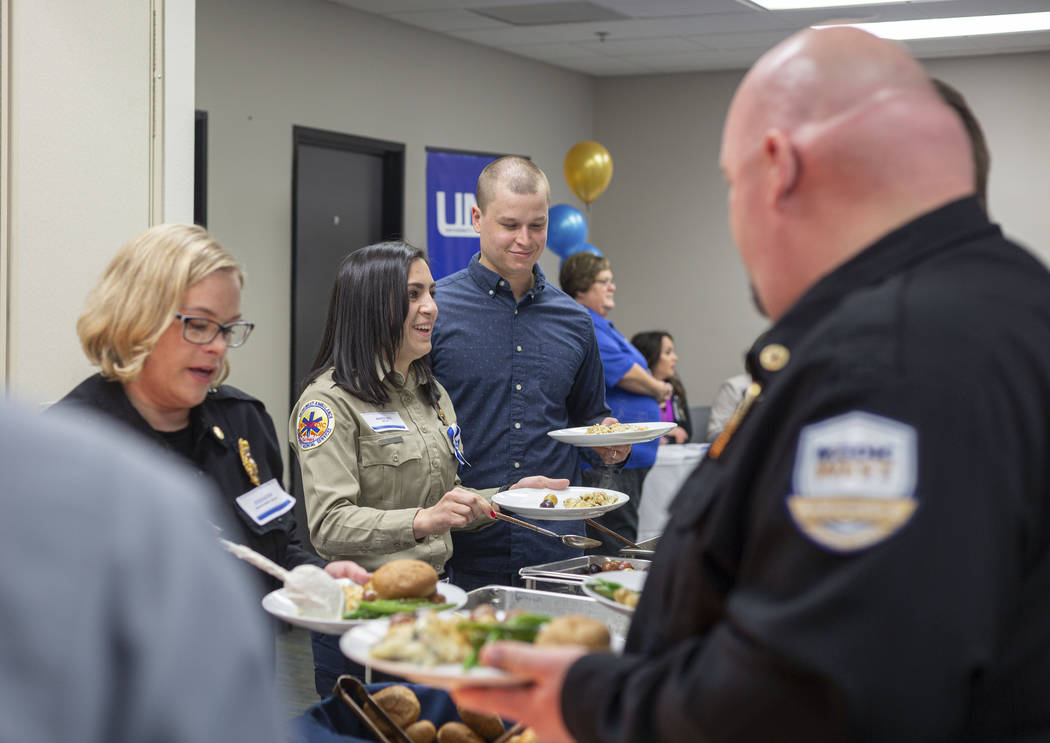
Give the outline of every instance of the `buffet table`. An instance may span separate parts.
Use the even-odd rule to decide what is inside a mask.
[[[655,462],[645,479],[639,509],[639,520],[636,541],[640,542],[661,535],[668,516],[667,510],[682,484],[704,457],[709,444],[666,444],[659,447]]]

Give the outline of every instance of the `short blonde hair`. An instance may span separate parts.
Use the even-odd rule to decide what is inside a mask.
[[[480,211],[484,213],[489,202],[495,198],[498,189],[505,188],[515,194],[522,195],[543,194],[549,205],[550,189],[548,179],[541,169],[527,158],[512,155],[502,157],[489,163],[479,175],[476,188],[476,203]]]
[[[77,331],[83,350],[92,364],[99,366],[103,377],[126,384],[135,380],[160,337],[170,325],[187,289],[216,271],[231,270],[243,286],[244,276],[242,266],[203,228],[193,225],[163,224],[152,227],[125,244],[111,261],[100,279],[88,295],[85,308],[77,323]],[[229,373],[228,363],[225,359],[214,384],[219,385]]]

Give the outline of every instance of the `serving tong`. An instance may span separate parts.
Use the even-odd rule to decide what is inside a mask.
[[[349,675],[343,675],[338,678],[333,691],[358,717],[380,743],[414,743],[407,735],[373,699],[359,678]],[[516,723],[491,743],[504,743],[523,729],[523,723]],[[364,710],[370,709],[394,732],[391,736],[383,732]]]
[[[501,512],[493,511],[491,514],[494,518],[512,523],[559,540],[567,546],[579,549],[588,549],[597,547],[601,545],[601,541],[578,535],[562,535],[546,529],[537,526],[526,521],[512,517]]]

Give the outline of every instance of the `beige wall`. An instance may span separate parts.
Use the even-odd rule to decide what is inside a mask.
[[[80,350],[74,326],[87,291],[119,245],[149,225],[152,217],[180,220],[192,219],[193,0],[153,0],[159,14],[168,9],[167,46],[184,51],[157,71],[170,76],[171,104],[157,109],[172,125],[151,128],[150,70],[151,38],[151,3],[114,0],[71,3],[66,0],[4,0],[11,24],[5,28],[5,72],[8,76],[9,110],[2,130],[8,158],[3,176],[5,241],[10,282],[0,289],[6,308],[5,381],[11,395],[35,402],[53,401],[91,371]],[[164,173],[164,157],[151,158],[151,131],[160,136],[169,129],[157,152],[167,147],[170,172]],[[151,216],[151,178],[164,185],[153,190],[158,206]]]
[[[591,240],[611,259],[617,282],[617,307],[610,317],[626,336],[645,329],[664,328],[674,334],[680,358],[679,369],[693,405],[709,403],[721,381],[742,369],[742,353],[767,324],[752,307],[746,275],[732,245],[726,218],[726,190],[717,164],[722,122],[741,72],[711,73],[598,79],[594,136],[612,152],[615,170],[611,186],[593,207]],[[992,154],[989,204],[993,217],[1004,225],[1004,231],[1050,262],[1050,150],[1044,137],[1050,122],[1050,53],[928,60],[927,68],[964,92],[984,127]]]
[[[410,242],[425,246],[425,146],[527,154],[552,176],[554,203],[572,198],[559,171],[566,150],[592,132],[593,82],[589,77],[422,31],[326,2],[311,0],[200,0],[197,11],[197,105],[209,114],[209,229],[246,265],[248,277],[243,303],[244,314],[258,325],[249,344],[233,352],[231,382],[262,398],[283,434],[288,408],[292,129],[296,125],[406,143],[405,235]],[[545,257],[541,266],[556,275],[557,259]]]

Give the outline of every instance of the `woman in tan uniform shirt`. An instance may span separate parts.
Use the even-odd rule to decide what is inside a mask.
[[[451,528],[482,527],[495,507],[490,501],[498,486],[479,493],[459,486],[458,467],[467,466],[454,409],[443,387],[433,378],[427,356],[438,308],[434,298],[434,281],[422,251],[402,243],[387,242],[354,251],[343,261],[337,273],[321,345],[289,423],[289,439],[300,463],[311,541],[325,559],[352,559],[371,571],[392,559],[410,557],[427,561],[440,573],[452,552]],[[333,688],[322,668],[325,644],[334,650],[332,671],[346,669],[334,638],[314,635],[315,675],[321,695]],[[569,482],[537,476],[524,478],[510,487],[565,488]]]

